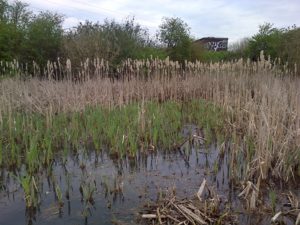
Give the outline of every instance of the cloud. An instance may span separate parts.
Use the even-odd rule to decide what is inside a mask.
[[[73,17],[68,17],[64,20],[63,27],[66,29],[70,29],[77,26],[80,22],[84,22],[84,20],[81,20],[77,18]]]
[[[194,37],[199,38],[205,36],[220,36],[229,37],[229,41],[235,41],[244,37],[252,36],[258,29],[258,25],[268,22],[274,23],[275,26],[284,27],[295,24],[300,25],[300,7],[299,0],[235,0],[213,0],[209,1],[205,0],[154,0],[148,1],[126,0],[48,0],[41,1],[39,0],[25,0],[35,11],[46,10],[52,10],[65,15],[66,20],[63,26],[68,27],[76,25],[76,23],[87,19],[95,22],[98,21],[102,22],[106,18],[116,19],[117,21],[121,21],[129,15],[134,16],[137,22],[149,29],[150,33],[154,34],[158,28],[162,18],[167,17],[176,16],[181,18],[189,24],[192,33]]]

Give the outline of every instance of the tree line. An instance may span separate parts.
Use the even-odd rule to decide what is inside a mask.
[[[280,59],[282,63],[287,63],[294,67],[295,64],[300,65],[300,29],[294,25],[290,27],[282,28],[276,28],[272,23],[266,23],[259,26],[259,30],[257,34],[254,35],[250,38],[246,38],[241,42],[232,47],[234,48],[231,50],[241,57],[245,57],[249,58],[253,60],[257,60],[261,51],[264,51],[265,57],[270,57],[272,61],[278,60],[277,61],[278,64]]]
[[[109,61],[112,67],[119,65],[125,58],[142,59],[153,57],[162,58],[170,57],[170,59],[182,62],[186,60],[218,61],[223,60],[233,60],[241,57],[253,60],[257,60],[262,49],[267,57],[269,54],[272,60],[281,58],[281,63],[289,62],[290,65],[300,65],[300,29],[295,26],[284,28],[275,28],[272,24],[268,23],[259,26],[259,31],[250,38],[246,38],[239,42],[232,44],[229,51],[225,52],[207,52],[205,48],[194,43],[195,38],[191,36],[190,29],[187,23],[180,18],[175,17],[169,18],[163,18],[161,24],[157,33],[156,38],[151,38],[148,30],[137,23],[133,17],[129,17],[122,22],[108,19],[101,23],[97,22],[86,21],[69,30],[64,30],[62,25],[64,21],[63,15],[48,11],[43,11],[36,14],[30,11],[28,4],[18,1],[9,4],[7,0],[0,0],[0,61],[8,61],[17,60],[18,62],[31,64],[33,60],[40,66],[45,66],[48,60],[55,61],[59,58],[62,59],[70,59],[73,66],[80,65],[81,61],[87,58],[93,59],[97,57]]]

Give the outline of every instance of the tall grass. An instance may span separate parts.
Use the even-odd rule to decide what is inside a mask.
[[[13,162],[19,163],[20,139],[25,146],[30,149],[27,157],[32,157],[34,144],[27,135],[31,132],[43,131],[45,127],[53,131],[42,135],[48,135],[43,144],[49,149],[64,144],[66,140],[74,145],[91,138],[98,149],[104,143],[119,152],[134,154],[143,142],[149,144],[161,141],[169,145],[173,143],[175,135],[181,125],[182,116],[180,113],[186,111],[184,123],[197,118],[200,125],[202,117],[207,117],[203,126],[213,125],[218,118],[210,111],[202,111],[198,108],[186,110],[196,104],[188,104],[191,100],[202,99],[211,102],[226,112],[224,128],[226,136],[230,138],[234,144],[231,150],[233,171],[242,169],[248,177],[259,177],[266,179],[271,176],[287,180],[299,175],[300,149],[300,79],[294,76],[292,71],[279,69],[277,65],[262,57],[258,62],[243,61],[223,62],[205,64],[198,62],[185,62],[185,66],[173,61],[152,59],[140,61],[127,59],[112,75],[106,62],[97,59],[84,61],[81,69],[73,71],[69,60],[64,67],[49,63],[46,72],[48,79],[33,78],[25,80],[11,78],[2,80],[0,84],[0,118],[1,130],[6,138],[2,140],[2,157],[9,155]],[[172,101],[162,111],[150,105],[167,101]],[[66,79],[55,80],[59,73],[65,74]],[[30,119],[33,114],[42,119]],[[53,156],[48,152],[45,161]],[[171,132],[161,129],[167,126]],[[103,124],[104,129],[94,124]],[[56,69],[63,68],[63,72]]]

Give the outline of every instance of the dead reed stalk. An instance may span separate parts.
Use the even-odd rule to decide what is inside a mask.
[[[10,114],[15,111],[36,112],[46,115],[50,118],[59,112],[66,112],[81,111],[88,106],[114,107],[141,101],[156,101],[161,102],[169,100],[186,101],[193,99],[205,99],[223,107],[227,113],[226,121],[228,134],[236,145],[241,147],[232,149],[234,157],[244,155],[247,178],[261,176],[262,180],[272,176],[289,180],[300,174],[300,88],[300,79],[288,74],[272,65],[270,61],[262,59],[261,61],[253,63],[241,60],[229,63],[218,62],[209,64],[186,62],[184,70],[178,62],[173,62],[168,59],[162,61],[157,59],[140,61],[129,59],[110,77],[107,62],[97,60],[86,60],[76,75],[72,69],[70,60],[66,63],[67,78],[58,81],[54,79],[58,67],[54,67],[49,63],[48,70],[49,79],[42,80],[35,78],[24,80],[16,78],[3,79],[0,83],[0,123],[4,115]],[[79,77],[79,82],[74,82],[73,76]],[[231,165],[234,169],[242,165]],[[233,164],[238,160],[232,160]],[[60,63],[59,68],[63,67]]]

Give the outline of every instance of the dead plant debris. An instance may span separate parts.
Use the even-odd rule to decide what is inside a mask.
[[[156,202],[151,203],[147,205],[141,214],[141,220],[146,224],[178,224],[187,225],[191,224],[194,225],[198,224],[202,225],[207,224],[236,224],[236,219],[234,215],[230,213],[230,209],[221,199],[215,192],[212,187],[208,187],[207,183],[205,178],[200,186],[199,190],[196,194],[192,199],[180,199],[173,194],[175,193],[167,193],[163,199],[160,199]]]

